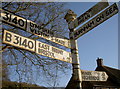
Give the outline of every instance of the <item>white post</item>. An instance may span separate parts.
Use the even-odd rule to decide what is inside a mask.
[[[79,58],[78,51],[77,40],[74,40],[74,35],[72,35],[74,31],[74,29],[69,29],[70,31],[70,35],[69,33],[70,39],[71,48],[72,60],[73,74],[72,75],[73,79],[76,83],[77,87],[76,85],[76,89],[82,89],[82,85],[81,82],[82,84],[82,79],[80,67]],[[74,12],[70,10],[69,10],[65,17],[65,18],[68,23],[68,24],[75,20],[76,18],[76,14],[74,14]]]

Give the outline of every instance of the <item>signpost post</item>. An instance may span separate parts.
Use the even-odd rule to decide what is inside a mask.
[[[81,70],[82,76],[82,81],[107,81],[108,75],[107,76],[106,72],[94,71],[89,71]]]
[[[72,73],[73,78],[76,83],[77,84],[76,89],[82,89],[82,78],[80,69],[80,65],[79,60],[78,51],[77,40],[74,40],[74,37],[70,37],[71,51],[72,62],[73,64],[72,63],[73,71],[73,75]],[[65,18],[68,23],[68,24],[73,21],[75,20],[76,16],[77,15],[73,13],[75,12],[73,12],[70,10],[69,10],[65,17]],[[69,36],[71,36],[72,33],[73,35],[74,29],[70,29],[69,28],[70,32]]]

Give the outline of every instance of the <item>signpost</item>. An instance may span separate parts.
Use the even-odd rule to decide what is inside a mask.
[[[94,6],[88,10],[80,16],[74,20],[74,21],[69,24],[69,28],[71,29],[75,28],[81,24],[86,21],[90,18],[92,17],[99,12],[108,6],[109,6],[109,2],[108,4],[107,0],[106,1],[104,0],[105,1],[102,0],[102,1],[98,3]]]
[[[73,29],[76,27],[93,16],[103,9],[109,5],[105,4],[107,5],[103,8],[102,9],[100,3],[97,4],[97,5],[93,7],[92,6],[92,10],[91,9],[89,10],[83,15],[76,19],[75,20],[76,16],[75,13],[73,11],[69,10],[65,17],[66,21],[68,22],[68,26],[70,31],[70,35],[71,51],[72,59],[73,63],[72,68],[73,66],[73,73],[72,75],[74,82],[77,81],[76,84],[76,89],[82,89],[82,81],[107,81],[108,76],[105,72],[91,71],[84,71],[80,69],[80,65],[78,55],[77,39],[76,41],[77,37],[78,38],[98,25],[111,17],[117,13],[118,13],[118,8],[116,4],[117,3],[115,3],[101,13],[99,14],[91,20],[89,21],[84,25],[77,30]],[[94,14],[94,9],[95,11],[98,7],[98,12],[97,10]],[[98,5],[100,5],[100,6],[96,6]],[[79,19],[80,17],[81,19],[81,20]],[[68,87],[69,89],[69,84]],[[93,12],[91,11],[93,10]],[[89,17],[86,17],[87,16]]]
[[[107,81],[108,77],[109,76],[105,73],[107,72],[94,71],[89,71],[81,70],[82,76],[82,81]]]
[[[28,20],[25,19],[10,12],[5,10],[2,10],[1,14],[2,20],[3,22],[19,28],[23,30],[38,36],[51,41],[58,44],[66,47],[71,48],[70,45],[70,44],[69,40],[61,37],[60,36],[58,37],[54,32],[44,28],[45,29],[41,29],[41,27],[32,21]]]
[[[93,19],[89,21],[81,27],[74,31],[75,32],[71,35],[74,35],[74,39],[76,39],[83,35],[94,28],[95,27],[97,26],[108,19],[114,15],[118,13],[118,8],[115,2],[114,4],[110,6],[110,7],[106,9],[95,17]]]
[[[30,39],[26,37],[21,36],[12,32],[10,32],[6,30],[4,30],[3,39],[3,43],[4,43],[17,47],[30,51],[34,52],[41,55],[55,59],[56,59],[70,63],[72,63],[71,55],[72,54],[68,52],[58,48],[52,46],[38,41]]]
[[[4,10],[2,10],[1,17],[2,17],[2,21],[6,23],[24,30],[38,36],[56,43],[63,46],[70,48],[71,48],[71,53],[58,48],[52,46],[41,42],[39,41],[30,39],[26,37],[21,36],[12,32],[10,32],[6,30],[4,30],[3,39],[3,43],[4,43],[17,47],[33,52],[34,52],[41,55],[55,59],[63,61],[70,63],[72,63],[73,69],[73,78],[77,84],[77,89],[82,89],[82,81],[107,81],[108,76],[105,72],[95,71],[90,71],[80,70],[80,66],[79,59],[78,51],[77,40],[76,39],[78,38],[100,24],[108,19],[117,13],[118,13],[118,8],[116,4],[117,3],[115,3],[109,7],[92,19],[85,24],[81,27],[76,30],[74,28],[81,24],[87,20],[92,17],[99,12],[109,5],[108,2],[100,2],[98,3],[83,14],[76,19],[75,19],[74,12],[71,14],[69,11],[67,14],[68,17],[65,18],[68,23],[70,32],[69,37],[70,35],[70,40],[66,39],[63,39],[61,36],[60,38],[55,36],[54,32],[51,31],[47,29],[41,29],[41,26],[40,26],[33,22],[29,20],[27,20],[12,13],[8,11]],[[70,18],[74,17],[73,19]]]

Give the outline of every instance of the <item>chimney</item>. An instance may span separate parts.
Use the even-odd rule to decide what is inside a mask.
[[[98,58],[97,61],[97,65],[98,67],[103,66],[103,59],[102,58]]]

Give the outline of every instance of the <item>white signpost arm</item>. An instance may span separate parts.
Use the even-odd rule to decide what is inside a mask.
[[[76,89],[82,89],[82,83],[81,85],[82,81],[82,77],[80,67],[79,58],[78,51],[77,40],[75,40],[73,35],[72,34],[73,34],[74,30],[75,29],[69,29],[70,31],[69,36],[71,36],[72,35],[72,37],[70,37],[71,53],[72,61],[73,72],[72,76],[73,78],[73,82],[74,80],[77,86],[76,85]],[[65,17],[65,18],[68,23],[68,24],[75,20],[75,16],[77,16],[73,13],[75,12],[72,12],[71,10],[69,11],[68,12]]]

